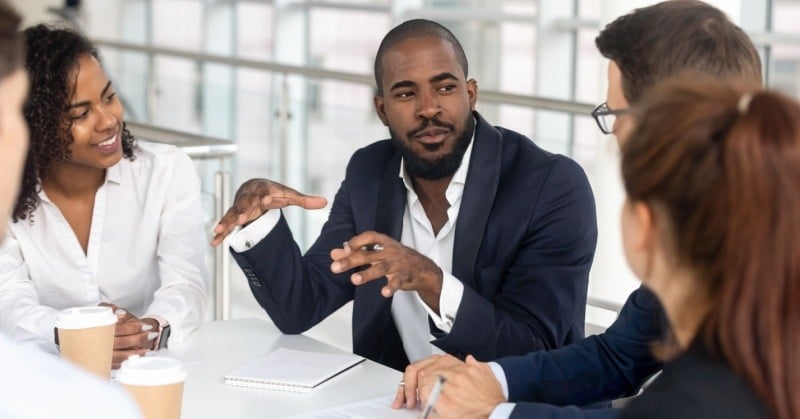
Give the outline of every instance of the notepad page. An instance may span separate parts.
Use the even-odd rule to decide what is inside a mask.
[[[350,354],[331,354],[281,348],[262,356],[237,368],[225,375],[225,384],[248,387],[286,391],[303,392],[309,391],[323,382],[364,360],[361,356]]]
[[[395,396],[391,396],[367,400],[310,413],[293,416],[287,419],[374,419],[378,418],[385,419],[418,419],[421,409],[409,409],[405,408],[393,409],[391,406]]]

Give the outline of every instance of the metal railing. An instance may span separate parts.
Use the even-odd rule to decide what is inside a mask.
[[[374,80],[371,75],[329,70],[257,60],[245,59],[215,54],[210,54],[170,48],[159,47],[102,39],[94,39],[95,44],[102,47],[182,58],[204,63],[226,64],[237,67],[253,69],[289,75],[299,75],[314,79],[333,80],[367,85],[374,89]],[[527,95],[512,94],[494,90],[480,89],[480,95],[481,101],[516,105],[538,109],[588,116],[596,105]]]
[[[191,158],[197,160],[205,160],[214,159],[218,160],[220,169],[214,173],[214,208],[213,219],[218,221],[231,205],[231,172],[223,169],[225,160],[232,157],[238,150],[237,145],[227,140],[167,129],[143,123],[126,121],[126,125],[136,138],[143,141],[175,145],[186,153]],[[230,260],[226,243],[221,243],[214,251],[214,271],[213,284],[215,292],[214,309],[214,320],[226,320],[230,318]]]
[[[587,299],[587,305],[590,306],[595,307],[614,312],[618,314],[622,308],[622,304],[607,300],[590,296]]]

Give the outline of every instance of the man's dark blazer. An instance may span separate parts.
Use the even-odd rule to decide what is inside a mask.
[[[559,347],[582,338],[589,270],[596,245],[596,217],[592,191],[583,170],[570,159],[541,150],[527,137],[503,128],[490,126],[476,111],[476,128],[471,158],[456,225],[451,273],[464,284],[464,293],[451,332],[444,333],[431,324],[432,343],[447,352],[463,358],[469,353],[482,360]],[[402,371],[409,362],[390,311],[392,298],[384,298],[379,291],[386,283],[385,278],[355,287],[349,280],[352,271],[336,275],[330,272],[330,251],[356,235],[371,229],[400,240],[407,193],[400,176],[401,155],[390,140],[382,140],[359,150],[350,159],[345,177],[331,207],[329,217],[315,243],[302,256],[283,217],[264,239],[246,252],[232,254],[246,276],[256,299],[283,333],[302,333],[353,299],[353,352]]]
[[[553,351],[539,351],[523,356],[502,358],[495,361],[502,367],[506,377],[509,393],[509,401],[517,403],[510,418],[549,418],[553,419],[602,418],[615,418],[618,412],[612,409],[582,409],[575,407],[634,395],[648,378],[658,371],[662,364],[652,356],[652,344],[661,341],[668,326],[662,307],[653,293],[645,288],[640,288],[631,294],[621,310],[617,319],[605,332]]]

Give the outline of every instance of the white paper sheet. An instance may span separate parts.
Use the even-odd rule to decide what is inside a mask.
[[[289,419],[417,419],[421,412],[419,409],[394,409],[390,406],[395,397],[392,396],[373,399],[306,414],[295,416]]]

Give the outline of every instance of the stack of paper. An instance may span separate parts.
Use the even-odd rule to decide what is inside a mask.
[[[280,348],[235,369],[224,376],[226,385],[294,392],[308,392],[325,381],[363,361],[363,357],[351,354],[332,354],[312,352]]]

